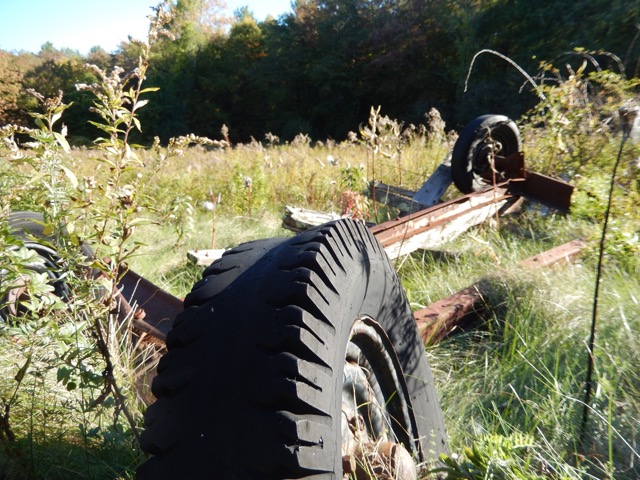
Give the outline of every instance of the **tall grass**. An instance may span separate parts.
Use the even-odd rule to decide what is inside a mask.
[[[463,456],[463,447],[475,445],[485,455],[510,455],[501,460],[526,463],[524,479],[548,473],[561,478],[599,477],[634,478],[638,476],[636,438],[640,414],[639,349],[633,335],[640,327],[640,287],[636,261],[611,256],[604,287],[597,354],[598,389],[594,399],[588,456],[580,456],[576,450],[577,427],[586,361],[586,341],[594,272],[591,255],[576,264],[544,272],[520,271],[516,264],[525,257],[591,231],[595,225],[579,216],[560,217],[531,205],[518,215],[501,219],[498,225],[480,227],[444,246],[441,252],[419,252],[404,260],[400,272],[411,302],[417,307],[438,300],[490,274],[494,287],[487,299],[488,310],[482,328],[455,337],[429,350],[454,451]],[[224,193],[216,218],[218,247],[231,247],[245,240],[291,234],[280,228],[280,211],[287,202],[321,209],[331,204],[341,166],[367,158],[362,145],[319,147],[288,145],[264,148],[253,145],[215,152],[195,147],[169,171],[159,173],[152,187],[167,198],[178,193],[191,195],[194,200],[193,226],[180,246],[175,246],[175,232],[170,224],[140,226],[133,236],[145,244],[130,260],[133,268],[178,296],[184,295],[202,270],[189,265],[185,250],[209,247],[214,216],[200,207],[210,190],[215,192],[218,179],[248,173],[264,182],[254,181],[254,202],[264,201],[265,207],[255,205],[250,216],[244,209],[245,194],[241,189],[226,206]],[[58,385],[55,378],[30,378],[31,384],[13,417],[21,420],[13,426],[33,479],[46,469],[49,478],[112,478],[130,475],[140,457],[127,432],[108,423],[108,413],[81,409],[82,398]],[[407,174],[435,164],[428,147],[418,141],[405,147],[403,168],[405,187],[416,188],[424,179]],[[7,342],[2,343],[3,392],[9,392],[24,345]],[[15,479],[25,464],[4,459],[3,469]],[[396,181],[397,164],[378,170],[388,184]],[[61,462],[61,457],[77,450],[77,465]],[[75,168],[82,172],[84,152],[74,151]],[[328,154],[338,158],[338,168],[325,160]],[[158,222],[164,217],[159,207]],[[296,174],[305,180],[300,186]],[[264,159],[275,159],[273,166]],[[293,177],[284,174],[291,169]]]
[[[2,438],[0,453],[0,475],[7,479],[109,479],[132,478],[132,472],[141,459],[141,453],[130,430],[117,416],[117,406],[112,399],[103,398],[99,404],[95,401],[86,385],[73,385],[61,382],[60,371],[57,367],[61,353],[55,337],[45,328],[29,332],[30,324],[14,326],[2,325],[0,329],[2,340],[0,348],[0,395],[3,401],[3,410],[15,439]],[[119,343],[117,361],[130,363],[117,371],[135,372],[133,344]],[[77,324],[70,319],[60,326],[76,337],[78,343],[88,343],[81,331],[71,332]],[[142,418],[142,403],[129,403],[129,407],[137,418]],[[81,362],[88,372],[93,364],[99,364],[98,358],[83,358]],[[26,372],[18,388],[16,384],[20,370]],[[29,370],[21,369],[28,358]],[[129,334],[120,338],[130,338]]]
[[[192,266],[186,256],[187,250],[210,248],[214,227],[216,248],[229,248],[252,239],[293,235],[281,227],[281,216],[287,204],[340,212],[341,178],[349,167],[371,162],[366,145],[358,142],[328,143],[313,146],[303,141],[289,144],[265,146],[257,143],[226,148],[192,147],[185,149],[184,156],[172,156],[158,172],[153,151],[136,151],[141,161],[138,169],[122,171],[122,183],[135,182],[146,197],[138,200],[147,210],[147,221],[132,228],[131,241],[136,247],[126,259],[130,267],[177,296],[183,297],[198,279],[203,267]],[[85,478],[98,479],[131,478],[142,456],[131,430],[120,414],[120,406],[112,396],[101,396],[99,378],[93,378],[96,384],[81,383],[82,375],[99,374],[101,362],[99,357],[73,357],[69,352],[93,341],[88,328],[92,320],[64,310],[34,320],[33,327],[26,323],[0,324],[0,399],[11,408],[6,411],[7,428],[0,439],[0,472],[4,478]],[[386,165],[378,158],[379,179],[394,184],[401,176],[404,187],[417,188],[443,156],[443,143],[427,143],[423,137],[405,148],[402,163],[396,160]],[[131,348],[132,337],[125,327],[110,324],[104,327],[111,333],[109,346],[115,374],[137,426],[142,426],[142,406],[134,390],[138,351]],[[72,149],[64,153],[64,165],[77,179],[79,188],[70,192],[71,196],[97,194],[96,179],[110,175],[108,164],[94,161],[103,154],[91,149]],[[28,164],[10,162],[6,156],[0,166],[2,173],[0,187],[10,195],[4,197],[3,210],[42,210],[42,206],[23,191],[32,167]],[[59,344],[60,330],[70,329],[65,338],[74,346],[69,349]],[[205,209],[205,201],[219,198],[214,212]],[[246,177],[251,178],[251,192],[247,188]],[[77,221],[77,228],[91,228]]]
[[[532,246],[539,248],[541,239],[519,235],[520,218],[504,219],[498,231],[483,228],[445,247],[447,255],[420,257],[405,263],[402,271],[410,298],[416,305],[428,303],[447,295],[447,290],[469,285],[480,277],[488,279],[491,287],[484,299],[488,308],[480,327],[455,336],[428,350],[455,452],[462,452],[464,447],[476,446],[487,461],[506,462],[503,469],[512,473],[505,478],[541,478],[549,475],[560,478],[638,478],[640,453],[636,445],[640,414],[639,347],[634,334],[640,327],[639,280],[637,272],[613,266],[603,280],[604,290],[597,347],[595,353],[598,390],[590,406],[592,412],[587,450],[580,452],[578,443],[587,358],[587,351],[595,270],[591,258],[560,268],[542,271],[522,271],[515,262],[529,255]],[[526,445],[508,450],[494,448],[496,439],[526,439]],[[541,231],[553,221],[545,216],[536,219]],[[526,468],[517,475],[513,473],[517,461],[526,462]],[[490,238],[486,245],[477,241]]]

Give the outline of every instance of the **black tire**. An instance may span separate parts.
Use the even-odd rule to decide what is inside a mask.
[[[499,169],[495,172],[492,171],[491,157],[495,154],[496,162],[520,151],[522,146],[518,126],[506,116],[489,114],[478,117],[463,128],[453,148],[451,162],[451,171],[453,182],[459,191],[466,194],[482,190],[492,185],[494,172],[498,183],[506,180],[505,176]]]
[[[65,268],[57,252],[57,239],[53,236],[46,233],[46,224],[42,213],[30,211],[9,212],[7,219],[11,235],[25,247],[36,252],[41,259],[43,263],[35,263],[27,267],[41,273],[45,273],[49,277],[49,282],[54,289],[54,294],[63,299],[68,299],[69,289],[63,278]],[[86,244],[82,244],[80,248],[85,258],[94,258],[93,250]],[[8,314],[4,311],[0,311],[0,320]],[[0,305],[6,304],[6,298],[0,298]],[[3,278],[0,274],[0,284]]]
[[[404,293],[386,254],[368,229],[357,221],[341,220],[313,229],[290,239],[241,246],[228,253],[206,270],[203,279],[185,301],[186,310],[178,316],[167,338],[168,353],[161,359],[152,389],[158,400],[147,409],[141,447],[153,456],[138,468],[137,479],[280,479],[293,478],[342,479],[343,415],[343,396],[348,397],[348,374],[365,374],[370,397],[377,402],[376,410],[360,404],[356,415],[371,424],[381,415],[386,433],[372,428],[361,429],[370,437],[388,435],[391,442],[402,443],[418,462],[435,459],[448,448],[440,409],[427,359]]]

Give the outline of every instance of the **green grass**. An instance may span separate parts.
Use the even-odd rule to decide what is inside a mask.
[[[69,390],[56,380],[59,350],[52,343],[54,339],[50,328],[40,328],[37,340],[27,343],[28,337],[2,328],[2,343],[0,349],[0,393],[3,403],[3,415],[9,414],[10,426],[16,441],[10,442],[4,432],[0,444],[0,475],[6,479],[118,479],[133,478],[134,467],[142,460],[142,453],[124,423],[115,416],[115,405],[112,398],[106,398],[102,404],[91,407],[91,400],[99,395],[99,391],[80,388]],[[16,397],[12,398],[17,386],[17,372],[24,366],[27,358],[31,358],[30,366],[21,384]],[[141,418],[142,411],[132,403],[128,406]]]
[[[630,479],[639,477],[638,452],[635,446],[638,427],[640,388],[640,351],[635,334],[640,327],[640,280],[636,272],[617,267],[612,260],[602,282],[595,353],[597,386],[592,402],[586,451],[579,451],[580,423],[583,408],[582,404],[595,277],[594,260],[590,255],[570,265],[537,271],[522,270],[516,265],[518,260],[566,240],[570,233],[583,230],[571,219],[554,219],[541,215],[527,231],[539,233],[523,235],[522,223],[532,224],[533,219],[519,217],[503,220],[498,230],[484,226],[445,246],[446,254],[414,256],[405,263],[401,272],[411,300],[417,306],[435,301],[484,277],[490,279],[491,288],[485,299],[488,309],[479,328],[455,336],[428,350],[454,451],[462,454],[464,447],[476,446],[495,462],[527,459],[526,473],[516,478],[534,478],[547,472],[562,478],[581,478],[585,477]],[[510,457],[499,458],[505,451],[492,449],[497,435],[505,439],[527,438],[531,445],[519,450],[509,450]]]
[[[570,179],[576,186],[571,215],[563,216],[529,204],[518,214],[475,228],[434,252],[417,252],[395,263],[413,307],[425,306],[483,278],[487,289],[482,324],[428,349],[451,440],[452,454],[446,461],[448,479],[640,478],[640,455],[636,446],[640,414],[640,347],[636,337],[640,326],[640,186],[637,163],[640,144],[628,145],[617,177],[602,280],[595,351],[595,387],[584,444],[579,439],[599,236],[620,135],[610,129],[609,114],[637,94],[635,82],[608,75],[585,77],[579,74],[546,86],[545,97],[522,127],[529,169]],[[314,146],[302,135],[290,143],[266,146],[256,142],[224,149],[194,137],[178,139],[165,148],[131,152],[127,135],[135,129],[140,83],[114,85],[114,78],[97,71],[100,84],[93,86],[106,135],[97,141],[98,149],[70,149],[57,122],[66,108],[61,98],[37,101],[44,112],[33,112],[40,129],[29,134],[35,142],[21,150],[13,142],[17,127],[0,128],[0,238],[13,242],[4,218],[10,210],[46,211],[60,232],[64,227],[71,242],[59,253],[71,266],[86,261],[77,253],[76,237],[92,242],[98,259],[110,259],[104,268],[115,280],[121,261],[178,297],[185,295],[204,270],[187,262],[188,249],[227,248],[258,238],[291,235],[280,227],[280,217],[286,204],[340,213],[343,192],[356,199],[370,180],[417,190],[453,147],[452,137],[439,130],[425,136],[400,134],[401,125],[374,112],[359,141],[325,142]],[[31,272],[31,313],[0,325],[0,479],[130,479],[143,458],[134,433],[143,425],[143,405],[135,390],[136,355],[128,322],[116,326],[111,301],[95,301],[96,282],[83,281],[87,269],[70,269],[67,278],[72,293],[66,305],[49,295],[46,279]],[[517,265],[522,259],[579,236],[589,244],[580,261],[545,271],[524,271]],[[21,250],[2,248],[0,271],[8,277],[25,269],[30,254]],[[395,212],[359,206],[360,212],[378,221],[395,216]],[[150,44],[143,45],[138,69],[131,79],[145,77]],[[217,203],[215,215],[201,208],[211,199]],[[114,364],[113,375],[106,375],[108,359]],[[444,197],[458,196],[452,187]],[[161,25],[152,22],[154,36]],[[109,276],[97,281],[109,286]]]
[[[620,201],[617,208],[619,231],[611,234],[605,265],[595,354],[597,387],[593,401],[585,453],[577,450],[587,356],[586,349],[595,277],[595,259],[600,219],[588,207],[591,197],[580,189],[575,197],[575,213],[566,217],[528,203],[520,213],[474,229],[435,251],[419,251],[396,263],[413,308],[425,306],[488,276],[492,287],[486,298],[488,308],[481,327],[453,337],[428,350],[444,412],[457,468],[474,462],[484,465],[475,478],[483,478],[489,464],[510,472],[505,478],[579,478],[588,477],[630,479],[639,477],[637,439],[640,414],[640,348],[637,341],[640,319],[640,263],[635,253],[638,245],[626,234],[638,226],[637,213]],[[141,172],[156,224],[138,226],[132,238],[142,246],[129,261],[130,267],[179,298],[185,295],[204,270],[188,263],[186,250],[210,248],[215,227],[215,248],[230,248],[244,241],[292,234],[280,226],[285,204],[337,211],[344,167],[363,163],[365,174],[373,172],[371,154],[364,144],[328,144],[316,147],[294,144],[267,147],[252,145],[223,150],[189,149],[165,168],[152,175],[150,152],[142,153],[147,165]],[[56,381],[56,368],[33,364],[9,415],[16,442],[1,441],[0,471],[6,479],[39,478],[130,478],[142,456],[121,417],[114,423],[113,404],[88,411],[82,389],[68,391]],[[445,155],[446,144],[431,145],[416,141],[405,146],[400,161],[377,157],[376,179],[416,190]],[[518,261],[577,237],[587,238],[589,246],[583,258],[571,265],[540,271],[522,271]],[[31,348],[25,340],[3,329],[0,350],[0,398],[9,403],[17,383],[14,379]],[[103,173],[86,151],[75,150],[66,161],[79,178]],[[204,201],[222,194],[215,216],[202,208]],[[183,219],[184,235],[179,239],[171,213]],[[22,196],[15,205],[38,208]],[[183,198],[182,209],[172,210],[176,198]],[[252,178],[251,193],[244,184],[246,175]],[[602,190],[603,176],[595,175],[598,190]],[[141,411],[135,408],[136,422],[142,423]],[[338,160],[337,166],[327,161],[329,155]],[[40,355],[52,355],[43,345]],[[124,361],[123,374],[131,373]],[[27,173],[26,165],[15,169]]]
[[[144,244],[130,262],[130,268],[175,296],[182,297],[188,293],[193,285],[199,278],[204,268],[193,264],[187,257],[187,252],[191,250],[203,250],[212,248],[214,218],[210,212],[197,212],[194,217],[193,225],[187,233],[181,244],[176,246],[176,235],[171,227],[156,224],[143,226],[136,232],[134,239]],[[248,217],[221,217],[215,219],[215,242],[213,246],[217,249],[228,249],[248,241],[265,238],[290,236],[294,234],[281,226],[281,218],[274,213],[266,212],[260,216]]]

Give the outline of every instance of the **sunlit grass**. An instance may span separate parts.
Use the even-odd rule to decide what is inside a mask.
[[[592,401],[586,453],[579,445],[587,360],[587,345],[592,308],[595,272],[590,254],[569,265],[537,271],[523,270],[516,264],[519,260],[550,247],[549,241],[582,230],[570,221],[562,221],[554,235],[544,239],[538,235],[524,235],[518,226],[522,219],[504,219],[500,229],[481,228],[442,248],[447,254],[415,256],[401,270],[410,298],[417,306],[437,300],[482,278],[489,278],[491,287],[485,297],[487,308],[482,325],[471,331],[454,336],[429,350],[429,356],[435,375],[454,451],[485,442],[487,435],[527,435],[534,442],[525,455],[535,454],[536,460],[520,479],[548,473],[563,478],[637,478],[639,454],[635,443],[638,429],[640,386],[638,379],[640,349],[634,334],[640,329],[639,278],[632,272],[612,265],[603,279],[596,351],[596,394]],[[543,215],[531,231],[552,231],[549,218]]]
[[[68,389],[57,380],[58,371],[52,367],[57,361],[54,340],[51,329],[56,326],[40,327],[37,341],[25,343],[25,337],[11,335],[10,325],[3,325],[0,353],[0,396],[3,402],[3,415],[7,415],[11,432],[15,437],[15,441],[9,441],[6,430],[2,431],[0,454],[0,472],[5,479],[132,479],[134,468],[141,460],[142,454],[123,421],[122,415],[117,415],[113,397],[105,397],[99,405],[93,404],[91,394],[100,394],[85,388]],[[132,360],[132,344],[120,344],[118,360],[122,367],[118,371],[133,374],[133,366],[126,363]],[[18,387],[16,374],[28,361],[31,367]],[[141,405],[132,404],[127,405],[139,419],[142,414]],[[131,387],[126,382],[122,382],[123,389]],[[17,398],[11,397],[17,390]],[[10,411],[8,405],[11,398]]]

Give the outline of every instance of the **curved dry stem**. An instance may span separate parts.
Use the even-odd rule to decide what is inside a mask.
[[[489,53],[495,55],[504,60],[518,70],[527,80],[533,87],[536,93],[541,100],[546,100],[546,98],[539,87],[530,75],[516,63],[508,57],[496,51],[489,49],[483,49],[475,54],[471,62],[465,82],[465,86],[464,91],[466,94],[468,87],[468,83],[474,64],[476,60],[481,54],[485,53]]]

